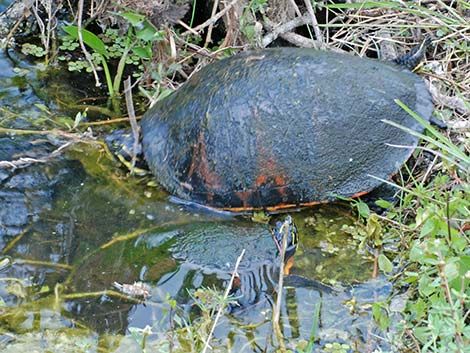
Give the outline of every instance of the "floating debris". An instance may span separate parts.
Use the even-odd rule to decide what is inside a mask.
[[[150,297],[151,297],[150,291],[150,287],[146,284],[142,282],[134,282],[134,284],[121,284],[117,282],[114,282],[113,285],[120,291],[124,294],[134,297],[143,297],[146,299]]]

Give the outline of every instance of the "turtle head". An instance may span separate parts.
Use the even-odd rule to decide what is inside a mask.
[[[106,145],[111,155],[130,170],[131,170],[131,163],[134,152],[134,139],[131,131],[127,130],[115,130],[105,138]],[[134,168],[134,173],[138,175],[144,175],[149,173],[148,168],[143,156],[141,141],[138,142],[136,152],[135,150],[136,162]]]
[[[421,43],[414,47],[408,52],[392,60],[396,63],[405,67],[411,71],[421,62],[424,57],[427,47],[431,44],[432,40],[431,36],[426,36]]]
[[[272,235],[280,253],[282,250],[284,237],[286,237],[286,245],[284,257],[284,261],[286,262],[293,256],[296,251],[298,243],[298,234],[296,225],[295,225],[291,216],[287,216],[283,221],[278,221],[275,226],[272,230]]]

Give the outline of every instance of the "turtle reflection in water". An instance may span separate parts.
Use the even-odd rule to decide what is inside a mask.
[[[289,263],[296,250],[298,238],[297,229],[290,215],[284,221],[278,221],[270,232],[267,226],[249,222],[223,222],[192,224],[185,227],[172,234],[174,242],[170,249],[174,257],[182,262],[182,266],[189,271],[196,270],[205,275],[214,275],[221,280],[228,281],[233,273],[237,259],[245,248],[245,254],[241,261],[236,274],[236,285],[232,290],[232,294],[239,298],[239,303],[243,306],[257,302],[261,292],[268,292],[274,290],[274,284],[278,281],[271,276],[278,271],[280,259],[278,248],[273,243],[282,243],[282,237],[287,234],[287,246],[285,254],[285,261]],[[152,237],[161,238],[161,234],[150,235],[147,241],[152,244]],[[187,285],[185,279],[183,285]]]

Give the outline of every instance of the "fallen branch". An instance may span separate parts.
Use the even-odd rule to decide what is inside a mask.
[[[280,36],[285,33],[291,32],[291,31],[300,26],[311,23],[311,17],[307,14],[301,17],[297,17],[286,23],[275,27],[271,21],[265,19],[264,21],[268,29],[271,28],[271,32],[264,36],[262,40],[262,47],[266,47],[270,44]]]
[[[41,163],[45,163],[56,157],[63,152],[62,151],[74,143],[72,142],[68,142],[58,148],[48,155],[44,157],[38,159],[25,157],[26,158],[20,158],[16,160],[10,161],[0,161],[0,168],[17,168],[27,166],[32,164]]]

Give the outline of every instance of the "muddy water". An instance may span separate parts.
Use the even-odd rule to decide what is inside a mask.
[[[276,295],[279,272],[279,259],[268,225],[256,223],[247,218],[215,214],[170,202],[165,191],[148,184],[149,179],[129,177],[105,155],[98,144],[78,144],[44,163],[33,163],[15,168],[6,166],[0,169],[0,246],[2,265],[0,272],[0,350],[7,352],[34,350],[58,352],[97,351],[139,352],[140,335],[134,331],[149,326],[153,329],[146,341],[147,351],[168,351],[172,343],[183,351],[190,351],[190,340],[182,320],[193,323],[193,328],[199,327],[204,315],[194,304],[193,296],[198,287],[214,288],[221,292],[226,287],[236,260],[243,248],[247,251],[238,271],[240,280],[233,294],[236,298],[216,328],[212,345],[215,351],[250,352],[273,351],[278,345],[272,332],[271,315]],[[345,343],[348,351],[368,351],[381,344],[379,332],[371,316],[371,303],[388,299],[392,289],[390,284],[381,279],[371,279],[373,261],[342,228],[353,223],[348,210],[337,206],[329,206],[292,213],[298,227],[301,240],[292,271],[285,281],[281,323],[286,345],[294,349],[310,339],[313,322],[316,332],[315,349],[320,350],[328,343]],[[51,81],[34,66],[11,54],[0,54],[0,125],[4,128],[41,130],[61,127],[66,113],[58,111],[46,89],[60,83]],[[34,134],[24,135],[2,133],[0,137],[0,161],[17,161],[21,158],[44,158],[68,141],[55,136]],[[149,296],[141,303],[120,297],[114,283],[132,284],[138,280],[146,284]],[[177,307],[170,309],[170,301],[174,299]],[[284,218],[278,215],[271,222]]]

